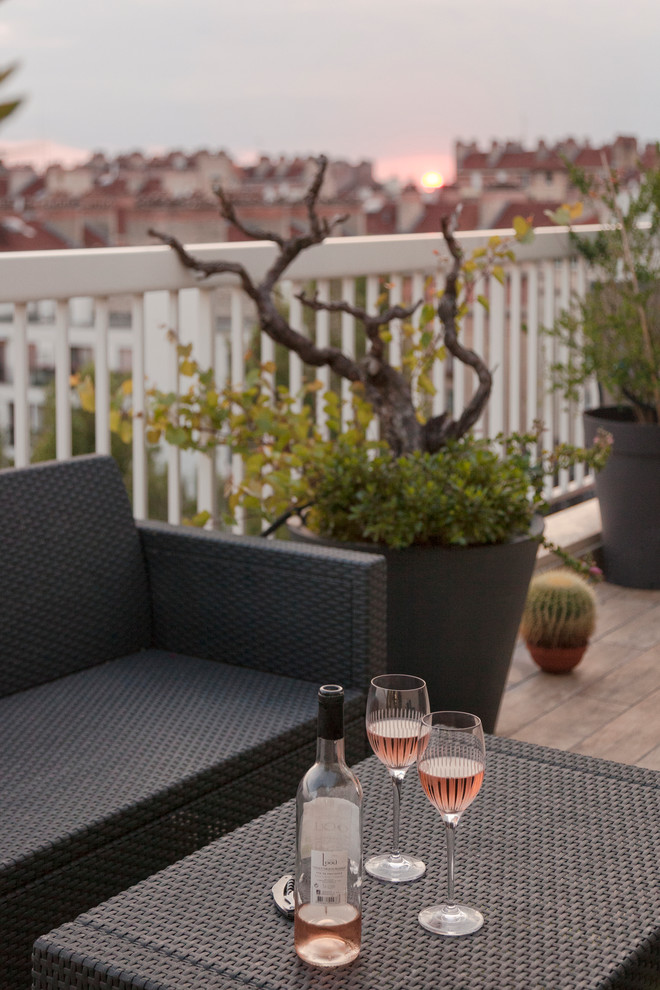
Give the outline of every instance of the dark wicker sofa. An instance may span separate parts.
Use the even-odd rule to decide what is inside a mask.
[[[380,556],[313,548],[257,538],[240,538],[154,523],[135,524],[119,472],[110,457],[94,456],[0,472],[1,595],[0,602],[0,987],[24,990],[30,983],[30,947],[36,937],[290,797],[314,753],[317,685],[337,681],[346,687],[347,749],[350,761],[362,758],[364,697],[369,678],[385,666],[385,565]]]

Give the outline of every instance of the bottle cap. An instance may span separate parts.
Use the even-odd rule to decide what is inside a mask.
[[[342,686],[334,684],[329,684],[320,687],[319,692],[319,698],[336,699],[341,699],[343,702],[344,691]]]
[[[319,712],[318,717],[318,736],[323,739],[334,740],[342,739],[344,734],[343,722],[344,691],[342,686],[333,684],[321,686],[318,693]]]

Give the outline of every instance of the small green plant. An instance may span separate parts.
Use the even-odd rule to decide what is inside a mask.
[[[521,622],[521,634],[528,645],[549,648],[573,648],[586,646],[594,629],[596,614],[596,600],[594,592],[585,579],[571,571],[561,569],[548,571],[533,578],[530,584]]]

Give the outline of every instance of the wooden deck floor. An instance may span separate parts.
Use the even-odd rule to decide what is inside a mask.
[[[660,770],[660,592],[629,589],[603,583],[597,587],[599,610],[596,632],[581,663],[568,675],[545,674],[535,665],[522,641],[517,644],[496,728],[496,734],[629,764]]]

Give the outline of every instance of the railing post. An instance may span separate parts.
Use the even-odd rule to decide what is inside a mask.
[[[551,351],[550,342],[545,331],[541,337],[541,371],[543,387],[542,401],[544,430],[544,444],[547,449],[551,449],[554,441],[553,432],[553,410],[552,397],[545,384],[546,378],[551,361]],[[555,310],[555,274],[553,261],[544,261],[543,266],[543,332],[553,325]],[[549,500],[553,494],[553,482],[550,477],[546,477],[545,486],[545,497]]]
[[[289,355],[289,391],[294,401],[293,406],[294,411],[300,411],[302,403],[300,393],[303,381],[303,364],[299,356],[290,350]],[[298,283],[288,283],[289,313],[290,324],[292,328],[300,333],[305,334],[303,315],[303,305],[297,295],[303,287]]]
[[[71,364],[69,338],[68,315],[68,302],[58,301],[56,305],[55,375],[56,435],[56,456],[58,460],[68,460],[72,455],[72,421],[70,391],[71,387],[70,380]]]
[[[390,363],[394,368],[401,369],[402,365],[402,325],[400,320],[393,320],[390,324],[389,328],[391,335],[391,340],[389,346],[389,359]],[[395,275],[390,277],[390,281],[389,302],[390,306],[402,305],[402,296],[403,284],[401,275]]]
[[[327,418],[325,407],[325,393],[330,389],[330,370],[328,365],[316,369],[316,378],[321,384],[321,388],[316,394],[316,420],[322,437],[327,439],[328,435]],[[316,343],[321,348],[328,348],[330,341],[330,315],[327,311],[321,310],[316,315]],[[318,280],[317,291],[319,301],[328,302],[330,297],[329,280]]]
[[[508,432],[516,432],[520,430],[521,421],[520,416],[521,374],[521,304],[522,282],[520,267],[516,266],[510,270],[509,284],[510,298],[509,344],[509,378],[508,401],[509,411],[507,428]]]
[[[568,443],[573,440],[571,428],[571,419],[568,399],[559,398],[558,423],[558,433],[559,441]],[[560,311],[569,309],[570,302],[570,263],[568,259],[563,259],[560,264],[559,305]],[[558,475],[559,486],[562,492],[568,491],[570,480],[569,469],[561,468]],[[557,349],[557,361],[565,365],[568,358],[568,348],[561,343]],[[546,381],[546,388],[550,388],[550,383]]]
[[[216,518],[217,510],[215,455],[213,450],[208,454],[199,452],[197,456],[197,512],[208,512],[210,517],[209,527]],[[212,311],[212,290],[199,289],[197,302],[198,308],[198,327],[199,333],[198,344],[199,364],[204,368],[213,368],[215,355],[213,318]]]
[[[177,395],[179,394],[179,359],[177,350],[179,339],[179,298],[177,292],[169,291],[167,301],[168,310],[167,321],[169,331],[166,345],[167,349],[166,386]],[[172,444],[167,444],[167,485],[168,521],[172,524],[180,524],[182,515],[181,496],[181,457],[179,447]],[[172,411],[176,416],[176,404]]]
[[[144,298],[136,295],[132,299],[132,411],[133,415],[132,426],[133,503],[134,516],[138,519],[145,519],[148,515],[148,502],[145,415],[146,410],[145,393],[145,353],[144,330]]]
[[[28,394],[29,386],[29,353],[27,335],[27,307],[25,303],[19,303],[15,305],[14,316],[14,461],[16,467],[26,467],[30,461],[30,430]]]
[[[505,391],[504,387],[505,325],[505,308],[506,300],[505,287],[493,276],[489,277],[489,363],[493,377],[492,391],[488,407],[489,435],[493,437],[505,429],[504,414],[504,401]]]
[[[96,302],[95,329],[95,448],[97,453],[104,454],[110,454],[110,395],[108,349],[108,298],[99,298]]]
[[[484,356],[485,325],[486,321],[486,311],[483,305],[478,301],[473,306],[472,310],[473,332],[473,340],[472,344],[473,348],[478,355]],[[483,411],[475,424],[475,434],[482,437],[486,432],[485,423],[487,419],[487,405],[485,410]],[[441,406],[440,413],[444,406]]]
[[[355,337],[355,319],[350,313],[341,313],[341,348],[350,357],[355,357],[356,342]],[[353,412],[350,404],[352,396],[351,389],[351,383],[345,379],[341,380],[341,398],[342,402],[341,421],[343,429],[353,421]],[[353,306],[355,302],[355,283],[353,279],[343,278],[341,284],[342,300]]]
[[[244,382],[245,374],[244,331],[244,299],[242,291],[237,288],[233,288],[231,294],[231,363],[230,372],[232,386],[240,386]],[[237,487],[243,480],[244,467],[241,455],[232,452],[231,463],[231,469],[233,486]],[[233,527],[233,531],[241,535],[245,530],[246,521],[244,509],[241,507],[236,510],[236,523]]]
[[[379,280],[377,276],[368,276],[366,284],[366,304],[367,312],[371,315],[377,312],[380,289]],[[374,417],[367,427],[367,439],[371,441],[378,440],[380,437],[379,421]]]
[[[539,354],[538,331],[539,323],[538,308],[539,290],[538,267],[535,262],[525,267],[527,287],[527,335],[527,341],[526,360],[527,364],[526,385],[526,402],[525,429],[529,430],[539,415],[538,404],[539,374]]]

